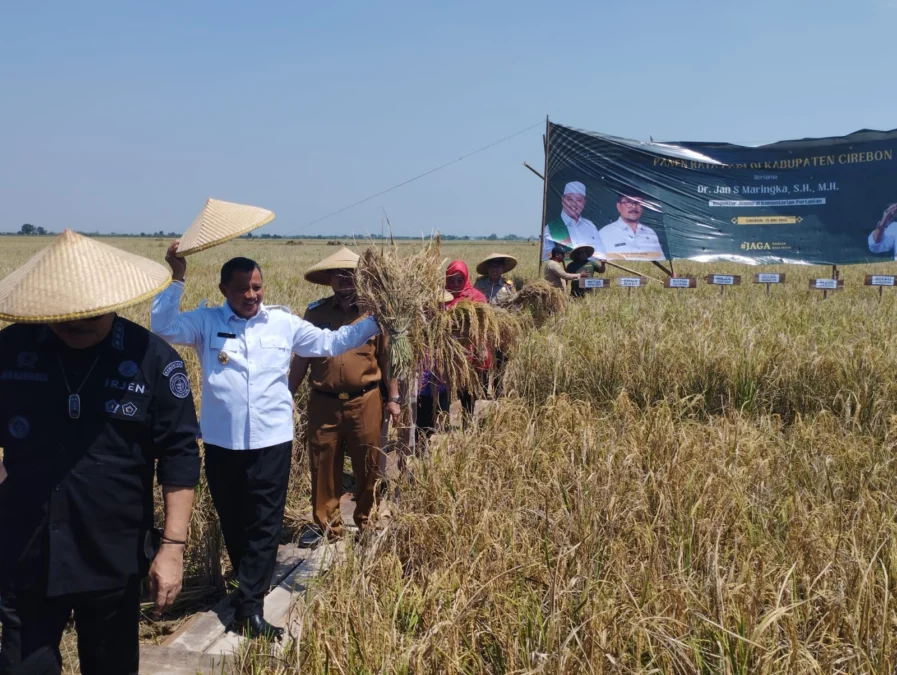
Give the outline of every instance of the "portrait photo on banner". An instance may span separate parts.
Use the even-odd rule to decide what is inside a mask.
[[[593,258],[607,260],[658,261],[668,259],[661,204],[633,186],[577,174],[574,167],[569,167],[550,179],[547,200],[547,215],[542,248],[543,258],[547,258],[553,246],[559,245],[569,250],[582,245],[591,246],[595,251]]]

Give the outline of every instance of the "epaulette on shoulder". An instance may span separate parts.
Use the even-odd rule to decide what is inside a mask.
[[[326,302],[327,298],[322,298],[308,304],[307,307],[308,310],[314,309],[320,306]]]

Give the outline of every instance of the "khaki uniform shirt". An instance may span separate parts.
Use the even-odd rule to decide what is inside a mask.
[[[330,358],[310,358],[309,382],[312,389],[333,393],[355,393],[363,390],[382,379],[382,375],[386,370],[386,339],[380,333],[359,347]],[[304,319],[320,328],[336,330],[344,325],[353,324],[364,318],[355,305],[345,312],[341,307],[338,299],[335,295],[308,305]]]
[[[515,293],[513,282],[502,277],[497,283],[493,284],[486,275],[478,278],[474,284],[474,288],[482,293],[490,304],[494,305],[506,299],[510,299]]]
[[[564,268],[562,263],[554,260],[549,260],[546,265],[544,275],[545,280],[556,287],[566,291],[566,280],[577,280],[581,275],[568,273]]]

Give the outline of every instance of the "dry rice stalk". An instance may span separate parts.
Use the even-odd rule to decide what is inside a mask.
[[[382,251],[371,245],[361,256],[356,273],[358,301],[360,308],[374,316],[390,338],[388,377],[408,381],[413,378],[416,364],[423,362],[426,354],[425,327],[430,317],[437,313],[442,301],[444,281],[439,250],[440,238],[436,235],[425,242],[421,250],[409,256],[401,257],[394,241]]]
[[[543,280],[537,280],[528,283],[509,299],[502,302],[501,307],[513,311],[527,310],[532,316],[536,326],[541,326],[550,316],[564,311],[566,304],[565,296],[562,290],[555,287]]]
[[[488,354],[493,354],[499,349],[506,352],[514,347],[522,334],[522,328],[517,318],[508,311],[485,304],[462,300],[447,311],[437,313],[427,325],[426,342],[428,347],[426,367],[450,385],[450,393],[462,390],[471,392],[478,396],[482,395],[482,382],[478,376],[477,365],[482,364]]]

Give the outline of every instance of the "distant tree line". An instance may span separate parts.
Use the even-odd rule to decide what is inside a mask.
[[[295,235],[291,236],[265,233],[257,236],[251,232],[241,236],[246,239],[277,240],[285,239],[332,240],[352,240],[355,235]],[[469,241],[473,240],[504,241],[531,241],[537,237],[522,237],[515,234],[509,234],[499,238],[497,234],[493,233],[487,236],[476,236],[443,234],[439,235],[443,241]],[[160,238],[178,238],[180,234],[173,232],[166,232],[160,230],[156,232],[141,232],[137,234],[119,233],[113,232],[106,234],[78,231],[78,233],[87,236],[141,237]],[[27,224],[22,225],[19,231],[14,233],[5,232],[0,235],[37,236],[55,235],[55,232],[47,231],[44,227]],[[421,236],[394,236],[375,234],[356,237],[361,240],[372,239],[417,240]]]

